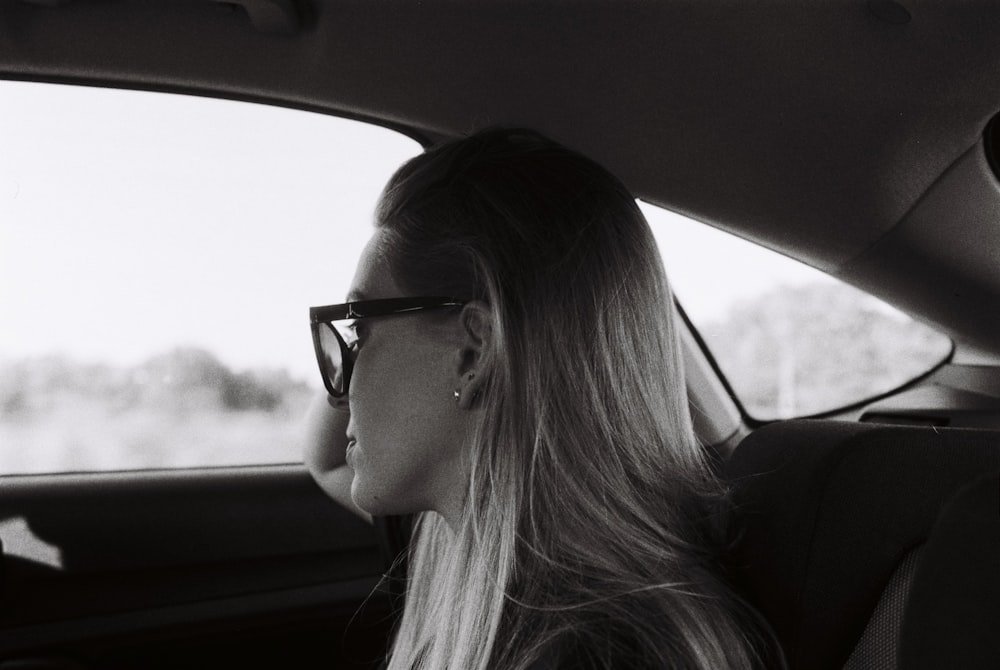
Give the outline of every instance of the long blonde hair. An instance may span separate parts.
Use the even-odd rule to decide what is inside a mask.
[[[596,163],[530,131],[498,129],[437,146],[403,165],[386,187],[376,216],[395,281],[416,295],[443,295],[483,301],[491,310],[493,343],[486,384],[478,398],[483,418],[469,446],[471,473],[463,517],[453,530],[435,513],[422,513],[415,529],[405,609],[391,651],[390,669],[524,669],[535,663],[591,667],[752,668],[761,665],[764,646],[753,612],[724,584],[717,561],[726,533],[725,493],[692,432],[670,291],[651,230],[625,186]]]

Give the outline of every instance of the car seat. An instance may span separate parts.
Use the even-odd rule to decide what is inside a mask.
[[[1000,472],[1000,433],[993,431],[910,427],[818,420],[775,423],[753,432],[737,448],[725,466],[725,476],[733,488],[740,533],[728,560],[733,582],[770,622],[792,669],[895,669],[921,652],[900,652],[906,618],[913,620],[908,637],[922,637],[935,621],[968,614],[926,604],[942,587],[931,574],[955,552],[929,550],[937,545],[948,546],[948,524],[927,543],[942,508],[967,484],[986,473]],[[987,567],[970,559],[966,578],[997,588],[1000,566]],[[989,527],[1000,511],[979,505],[974,528]],[[914,604],[913,614],[904,614],[911,585],[915,587]],[[924,565],[923,546],[936,555]],[[953,649],[957,646],[940,640],[939,648]],[[946,667],[977,667],[959,663],[947,662]],[[966,543],[977,544],[967,533]],[[983,659],[993,653],[983,649]],[[979,609],[989,615],[990,606]]]
[[[920,559],[920,567],[911,589],[904,618],[900,648],[901,667],[911,670],[928,670],[948,667],[1000,669],[1000,580],[997,576],[1000,571],[1000,474],[992,473],[963,488],[947,505],[936,523]]]

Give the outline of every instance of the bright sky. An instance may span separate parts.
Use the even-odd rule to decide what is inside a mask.
[[[0,359],[62,352],[80,360],[133,364],[182,344],[206,347],[234,368],[284,367],[311,380],[315,375],[306,308],[343,300],[358,254],[370,232],[371,211],[382,186],[400,162],[421,151],[417,143],[392,131],[316,114],[250,104],[149,93],[0,81]],[[664,249],[666,266],[682,303],[694,320],[721,316],[731,304],[783,284],[799,284],[824,275],[738,239],[654,207],[642,205]]]

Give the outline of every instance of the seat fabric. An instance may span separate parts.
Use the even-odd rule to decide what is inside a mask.
[[[739,445],[724,469],[732,488],[742,533],[728,558],[733,581],[770,622],[786,654],[790,669],[842,669],[865,629],[892,575],[911,550],[925,542],[942,506],[959,488],[979,475],[1000,469],[1000,433],[992,431],[923,428],[818,420],[775,423],[755,431]]]
[[[868,624],[845,665],[843,670],[897,670],[899,666],[899,655],[903,618],[923,544],[908,553],[901,562],[891,577],[869,620]]]
[[[1000,475],[995,473],[979,479],[964,488],[948,503],[934,527],[916,573],[903,623],[900,659],[902,670],[927,670],[943,668],[961,668],[965,670],[995,670],[1000,667]]]

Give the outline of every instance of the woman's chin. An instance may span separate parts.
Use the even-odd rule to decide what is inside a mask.
[[[390,510],[386,509],[386,505],[381,502],[383,497],[372,491],[366,486],[364,481],[355,470],[355,475],[351,487],[351,496],[355,505],[372,516],[383,516],[394,513]]]
[[[372,490],[366,486],[364,481],[355,474],[351,489],[352,500],[357,507],[373,516],[385,516],[411,514],[427,510],[425,506],[415,505],[400,501],[396,495],[384,494]]]
[[[368,497],[364,489],[364,486],[359,483],[359,477],[356,470],[351,485],[351,497],[355,505],[369,514],[375,514],[371,509],[371,505]]]

